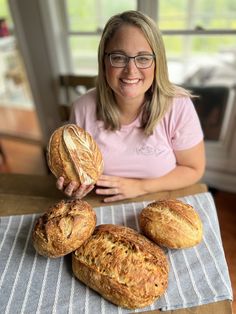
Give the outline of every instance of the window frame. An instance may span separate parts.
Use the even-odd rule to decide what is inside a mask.
[[[65,56],[67,59],[68,71],[72,71],[72,53],[71,55],[69,40],[71,36],[100,36],[103,30],[99,28],[95,31],[70,31],[69,28],[68,15],[66,9],[66,0],[58,0],[58,7],[60,15],[61,25],[62,33],[64,46],[63,48],[63,43],[61,46]],[[236,29],[192,29],[162,29],[161,31],[164,36],[177,36],[181,35],[185,36],[214,35],[236,35]],[[158,23],[159,17],[159,0],[137,0],[137,10],[141,11],[150,16],[154,20]],[[189,1],[188,10],[188,16],[190,17],[193,9],[194,1]]]

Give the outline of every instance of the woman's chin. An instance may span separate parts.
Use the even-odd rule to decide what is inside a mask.
[[[137,86],[122,86],[120,90],[120,93],[119,93],[122,97],[127,98],[135,98],[143,94],[144,96],[145,92],[140,89],[140,85],[139,87],[138,84],[134,84]]]

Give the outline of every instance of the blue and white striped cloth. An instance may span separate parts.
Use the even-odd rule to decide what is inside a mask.
[[[107,301],[73,277],[71,266],[71,255],[56,259],[48,259],[38,255],[32,246],[31,239],[31,233],[35,220],[39,216],[33,215],[2,217],[0,227],[0,313],[44,313],[68,314],[77,313],[100,313],[105,314],[138,312],[157,309],[168,310],[190,307],[227,299],[232,300],[232,290],[227,266],[222,245],[215,205],[211,193],[203,193],[197,195],[180,198],[185,202],[190,204],[198,211],[204,226],[204,238],[200,244],[192,248],[180,250],[166,250],[170,265],[170,271],[168,288],[165,294],[151,306],[133,311],[126,310],[116,306]],[[147,201],[142,203],[132,203],[96,208],[97,218],[97,224],[109,223],[126,225],[139,231],[138,215],[142,208],[147,205]]]

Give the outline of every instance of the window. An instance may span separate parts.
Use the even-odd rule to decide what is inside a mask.
[[[160,28],[165,30],[169,29],[176,30],[195,30],[202,29],[209,30],[222,29],[226,30],[235,29],[236,27],[235,12],[236,14],[236,4],[234,0],[207,0],[209,1],[201,0],[178,0],[171,1],[159,0],[159,10],[158,8],[159,15],[158,19]]]
[[[65,1],[66,5],[69,49],[71,61],[71,66],[74,72],[78,74],[87,74],[96,75],[97,71],[97,51],[100,38],[101,32],[105,24],[110,17],[115,14],[127,10],[136,9],[136,0],[121,0],[117,1],[103,0],[94,0],[80,1],[79,6],[77,1],[73,0],[69,0]]]
[[[78,3],[76,0],[64,0],[64,4],[66,13],[67,29],[66,36],[71,66],[70,71],[77,74],[96,75],[97,71],[97,49],[102,29],[110,16],[116,13],[131,9],[138,9],[157,19],[157,23],[162,33],[166,48],[170,78],[175,84],[202,84],[225,81],[230,84],[235,83],[236,53],[236,0],[172,0],[168,1],[164,0],[123,0],[112,2],[109,0],[89,0]]]
[[[168,1],[162,0],[158,0],[158,26],[162,32],[167,54],[169,73],[171,81],[177,84],[183,85],[193,91],[194,94],[200,97],[193,100],[197,109],[204,132],[206,140],[217,141],[222,139],[226,136],[225,131],[226,127],[232,123],[231,114],[232,106],[235,100],[236,66],[236,2],[233,0],[221,1],[223,0],[177,0]]]
[[[233,0],[221,1],[223,0],[210,0],[206,1],[202,0],[185,0],[171,1],[159,0],[158,15],[158,24],[163,34],[168,60],[170,76],[171,80],[176,83],[203,84],[208,84],[224,82],[231,83],[235,83],[236,71],[232,71],[236,64],[236,2]]]

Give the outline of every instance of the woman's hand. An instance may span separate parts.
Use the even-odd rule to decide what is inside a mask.
[[[72,197],[76,199],[81,199],[89,193],[94,187],[94,185],[86,185],[84,184],[78,185],[78,183],[74,181],[72,181],[67,185],[65,187],[64,183],[64,179],[63,177],[59,177],[56,183],[57,188],[62,191],[69,197]]]
[[[202,141],[191,149],[179,151],[175,151],[177,163],[176,167],[168,173],[160,177],[154,178],[150,178],[136,179],[102,175],[97,182],[96,193],[102,195],[110,196],[104,199],[104,202],[110,202],[133,198],[149,193],[154,193],[162,191],[168,191],[183,188],[197,182],[203,175],[205,167],[205,163],[204,142]]]
[[[104,202],[110,202],[122,200],[130,198],[134,198],[144,194],[146,193],[142,190],[142,180],[140,179],[134,179],[119,177],[112,176],[102,175],[99,179],[96,184],[96,194],[110,196],[104,198]]]

